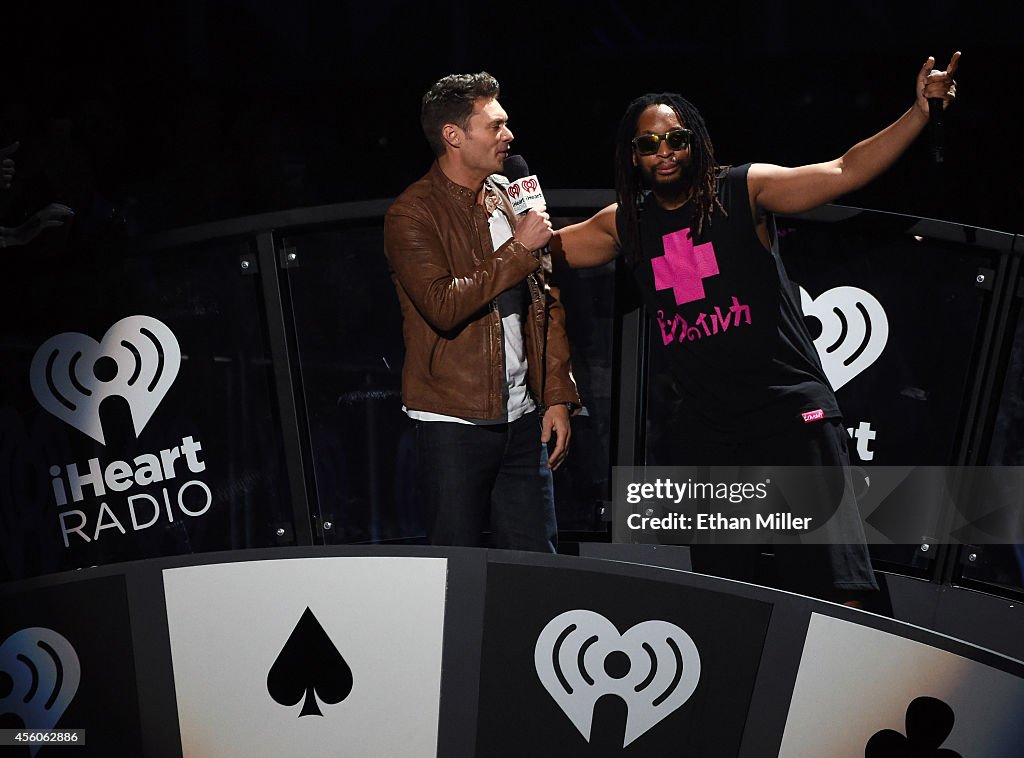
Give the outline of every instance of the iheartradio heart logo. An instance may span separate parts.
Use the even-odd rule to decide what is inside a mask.
[[[539,184],[537,180],[533,178],[529,178],[522,181],[523,188],[528,192],[536,192],[539,186]]]
[[[888,340],[889,328],[887,317],[879,301],[867,291],[854,287],[843,286],[824,291],[815,300],[801,287],[801,307],[805,315],[817,318],[823,329],[814,343],[826,375],[834,390],[838,390],[875,362],[880,357]]]
[[[510,197],[514,199],[518,198],[521,192],[520,187],[518,183],[512,183],[508,188],[508,193]]]
[[[622,634],[611,621],[596,612],[580,609],[565,612],[551,620],[540,633],[535,648],[535,667],[541,683],[584,738],[590,741],[594,710],[598,700],[608,694],[618,695],[626,704],[627,712],[623,748],[636,740],[684,704],[694,692],[700,679],[701,661],[696,645],[684,630],[666,621],[652,620],[637,624]]]
[[[128,403],[136,436],[141,433],[177,376],[181,358],[179,344],[170,329],[157,319],[142,314],[125,318],[112,325],[99,343],[87,335],[73,332],[63,333],[50,338],[36,351],[30,368],[31,388],[38,402],[50,413],[102,444],[105,440],[100,417],[100,404],[110,396],[122,396]]]
[[[81,666],[75,649],[64,636],[48,628],[32,627],[15,632],[0,645],[0,670],[9,685],[0,697],[0,715],[16,715],[24,725],[34,730],[48,730],[53,729],[77,693],[81,677]],[[35,756],[41,745],[35,745],[29,749],[30,755]]]

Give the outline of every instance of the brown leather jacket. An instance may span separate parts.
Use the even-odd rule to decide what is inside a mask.
[[[407,408],[473,419],[494,419],[505,415],[503,336],[501,319],[494,301],[497,295],[526,278],[532,298],[530,316],[522,324],[527,353],[528,385],[542,411],[554,404],[580,402],[572,374],[562,306],[556,290],[545,283],[537,257],[514,237],[493,251],[487,213],[476,201],[476,192],[450,181],[435,162],[427,174],[407,188],[388,209],[385,219],[385,252],[401,306],[406,351],[401,394]],[[514,229],[515,220],[504,186],[504,177],[492,176],[487,181],[497,192]]]

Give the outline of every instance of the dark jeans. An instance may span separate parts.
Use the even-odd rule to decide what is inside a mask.
[[[535,411],[511,423],[479,426],[448,422],[419,421],[416,425],[416,442],[420,489],[426,510],[429,542],[434,545],[467,546],[484,546],[483,533],[489,521],[494,548],[555,552],[557,536],[551,471],[547,467],[548,448],[540,442],[540,418]]]

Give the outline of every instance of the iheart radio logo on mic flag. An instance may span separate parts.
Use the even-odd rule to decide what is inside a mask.
[[[123,318],[113,325],[99,342],[84,334],[69,332],[50,337],[36,352],[30,368],[31,388],[38,402],[50,413],[102,444],[106,445],[100,417],[100,404],[108,397],[121,396],[129,406],[136,437],[141,433],[177,376],[181,359],[179,343],[169,328],[157,319],[142,314]]]
[[[530,175],[510,183],[507,189],[509,196],[512,201],[512,207],[515,214],[520,215],[531,209],[543,210],[546,206],[546,201],[536,175]]]

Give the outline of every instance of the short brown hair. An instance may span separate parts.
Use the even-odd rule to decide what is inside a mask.
[[[454,74],[446,76],[434,84],[423,97],[421,111],[421,123],[426,139],[437,157],[444,154],[444,143],[440,133],[444,124],[451,123],[465,129],[472,114],[476,100],[497,98],[499,91],[499,85],[496,79],[485,71],[473,74]]]

